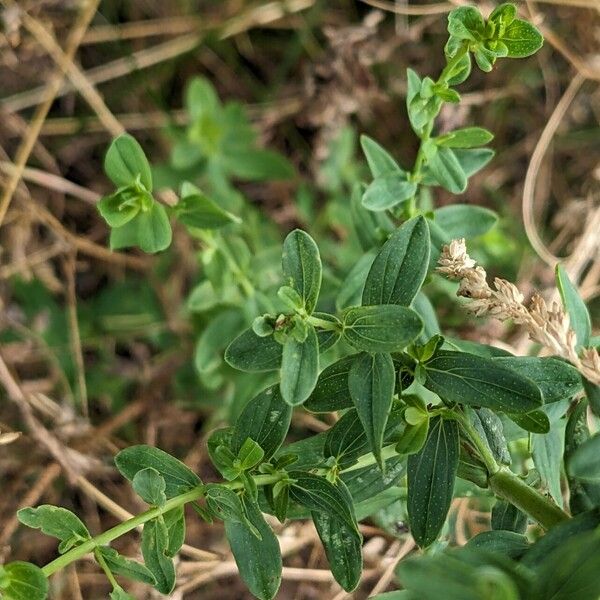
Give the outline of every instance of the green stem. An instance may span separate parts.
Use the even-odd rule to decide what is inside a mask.
[[[118,587],[118,583],[115,578],[113,574],[101,553],[97,547],[94,551],[94,555],[98,563],[101,567],[105,574],[107,578],[113,587],[113,589]]]
[[[310,316],[306,320],[314,326],[325,330],[338,331],[340,330],[340,323],[335,321],[331,321],[312,316]]]
[[[528,485],[519,477],[507,468],[503,468],[488,479],[490,488],[496,495],[508,501],[537,521],[544,529],[549,529],[558,524],[569,519],[569,515],[550,500]]]
[[[550,500],[535,489],[526,484],[520,477],[505,467],[500,467],[494,457],[488,446],[472,424],[467,414],[455,410],[452,415],[460,424],[477,450],[488,471],[488,486],[494,494],[510,502],[530,516],[546,529],[550,528],[559,523],[570,518],[568,514],[563,511]]]

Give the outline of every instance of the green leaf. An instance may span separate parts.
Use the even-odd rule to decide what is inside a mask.
[[[451,151],[458,161],[467,178],[470,177],[485,167],[491,160],[495,154],[494,150],[487,148],[478,148],[476,149],[452,149]]]
[[[506,501],[497,500],[492,509],[491,518],[491,525],[493,530],[501,530],[510,531],[521,534],[525,533],[527,526],[528,516],[512,504]]]
[[[360,304],[366,280],[376,255],[374,248],[362,255],[350,270],[340,287],[336,299],[336,309],[341,312],[343,309]]]
[[[344,313],[343,328],[343,336],[351,345],[360,350],[371,352],[391,352],[401,350],[418,337],[423,327],[421,319],[415,311],[406,307],[395,305],[378,305],[350,308]]]
[[[228,364],[236,369],[247,372],[255,372],[270,371],[278,369],[281,363],[283,350],[282,345],[275,340],[272,336],[264,337],[260,337],[250,328],[243,332],[230,343],[225,352],[224,358]]]
[[[596,506],[600,506],[600,483],[592,483],[578,480],[570,473],[570,459],[580,446],[590,438],[590,431],[587,422],[587,402],[583,399],[573,409],[568,420],[565,433],[565,444],[564,459],[569,487],[569,507],[572,514],[579,514]]]
[[[362,572],[362,536],[354,527],[350,527],[345,521],[334,515],[320,511],[313,511],[312,518],[324,548],[332,574],[345,591],[350,592],[358,586]],[[345,485],[339,480],[335,486],[344,495],[348,505],[352,505],[353,500]]]
[[[566,600],[599,598],[600,592],[600,579],[597,574],[600,569],[600,537],[597,532],[588,532],[566,540],[563,545],[555,549],[543,562],[538,569],[534,587],[531,591],[531,600]]]
[[[464,192],[467,186],[467,181],[468,177],[455,153],[449,148],[432,146],[430,151],[426,151],[428,168],[437,182],[443,187],[454,194],[458,194]]]
[[[48,581],[41,569],[32,563],[16,561],[4,565],[0,565],[0,594],[3,600],[46,600],[49,590]]]
[[[544,400],[544,405],[572,398],[582,391],[582,381],[578,371],[570,364],[560,359],[549,357],[500,357],[492,359],[494,362],[532,380],[540,389]]]
[[[358,413],[354,408],[344,413],[340,419],[326,432],[326,437],[323,452],[325,458],[335,457],[338,464],[342,469],[355,463],[357,458],[368,449],[367,437]]]
[[[283,245],[282,264],[284,280],[285,284],[295,289],[302,297],[306,311],[310,314],[314,311],[319,296],[322,274],[321,260],[318,248],[313,239],[305,232],[297,229],[291,232],[286,238]]]
[[[202,484],[198,476],[180,461],[162,450],[145,445],[135,445],[127,448],[118,453],[115,458],[115,463],[120,473],[127,479],[132,482],[138,472],[147,468],[154,468],[163,478],[165,482],[165,496],[169,499],[195,488]]]
[[[385,467],[381,454],[385,430],[391,408],[395,387],[395,370],[393,362],[389,354],[373,354],[361,353],[356,357],[349,374],[349,387],[351,396],[368,439],[370,448],[383,472]]]
[[[572,477],[585,481],[595,483],[600,483],[600,434],[596,434],[582,443],[572,454],[569,459],[568,466],[569,472]]]
[[[322,512],[336,517],[352,530],[359,531],[352,503],[348,502],[347,496],[337,487],[323,477],[302,471],[289,471],[289,477],[294,481],[290,487],[290,498],[311,511]]]
[[[246,512],[244,505],[236,492],[220,484],[207,484],[205,492],[206,501],[209,508],[218,518],[222,519],[225,523],[232,522],[243,524],[255,537],[260,537],[260,533],[248,518]]]
[[[192,195],[185,196],[175,205],[174,210],[177,219],[186,226],[202,229],[217,229],[232,223],[241,223],[241,219],[229,212],[223,209],[212,200],[200,192]]]
[[[476,406],[482,406],[495,410],[513,413],[525,413],[537,409],[543,402],[540,389],[529,379],[501,366],[489,359],[464,353],[443,350],[425,364],[426,377],[425,386],[447,401]]]
[[[260,463],[263,459],[264,455],[264,451],[256,441],[248,437],[242,445],[238,453],[238,459],[240,462],[240,468],[245,471],[251,469]]]
[[[107,152],[104,163],[104,170],[113,183],[119,187],[127,186],[134,183],[138,179],[148,192],[152,192],[152,180],[151,169],[143,150],[137,141],[130,134],[122,134],[112,142]]]
[[[97,207],[101,215],[110,227],[114,228],[123,226],[134,218],[139,212],[141,208],[141,203],[134,201],[121,191],[118,191],[110,196],[105,196],[98,202]]]
[[[240,574],[252,594],[260,600],[270,600],[275,597],[281,583],[282,559],[278,540],[269,526],[265,521],[257,505],[253,502],[246,502],[245,509],[248,520],[259,534],[259,538],[251,532],[246,525],[233,521],[225,521],[225,532],[228,540]]]
[[[533,434],[533,457],[534,463],[541,477],[543,483],[556,503],[562,507],[563,503],[561,488],[561,469],[564,446],[564,423],[552,427],[546,435]]]
[[[463,6],[450,12],[448,16],[448,32],[453,36],[462,40],[477,41],[483,33],[485,28],[485,24],[482,16],[477,8],[470,6]]]
[[[135,600],[135,598],[123,590],[124,589],[119,586],[114,587],[109,596],[110,600]]]
[[[348,384],[348,376],[356,354],[337,361],[323,370],[320,375],[313,391],[305,403],[304,408],[312,412],[320,413],[341,410],[352,406],[352,401],[350,395]]]
[[[427,418],[413,425],[407,425],[399,436],[395,449],[398,454],[405,455],[415,454],[421,450],[426,441],[429,428],[429,419]]]
[[[61,554],[91,538],[89,531],[79,518],[75,514],[68,510],[63,508],[50,505],[41,505],[35,508],[23,508],[17,512],[18,520],[23,524],[29,527],[39,529],[45,534],[56,538],[60,540],[59,551]]]
[[[570,318],[570,325],[576,335],[577,349],[588,346],[591,334],[591,319],[588,310],[577,289],[572,283],[569,278],[566,271],[562,265],[558,264],[556,267],[556,283],[560,293],[563,305]]]
[[[444,232],[443,243],[448,243],[453,239],[463,237],[468,239],[483,235],[495,225],[498,219],[497,215],[492,211],[483,207],[464,204],[453,204],[434,210],[434,223]]]
[[[295,170],[292,164],[283,156],[277,152],[269,150],[253,148],[245,149],[243,151],[226,154],[222,157],[223,163],[226,169],[236,177],[250,181],[287,180],[295,177]]]
[[[543,37],[536,27],[524,20],[516,19],[508,25],[499,39],[508,48],[508,57],[515,58],[527,57],[537,52],[543,45]]]
[[[360,135],[360,143],[368,164],[369,168],[374,179],[385,175],[391,172],[401,172],[403,171],[394,158],[379,144],[371,138],[365,135]]]
[[[176,577],[173,560],[167,556],[168,546],[168,531],[162,516],[145,523],[142,531],[141,548],[145,564],[156,580],[155,588],[163,594],[170,594],[175,587]]]
[[[484,145],[490,142],[494,137],[492,133],[485,129],[478,127],[469,127],[455,130],[436,138],[436,143],[440,146],[451,148],[472,148]]]
[[[138,244],[141,250],[148,253],[155,253],[164,250],[171,244],[172,236],[172,232],[168,217],[165,208],[159,203],[155,202],[149,210],[142,210],[135,219],[138,227]]]
[[[529,549],[530,545],[524,535],[511,531],[500,530],[498,531],[485,531],[478,534],[469,540],[465,547],[481,553],[494,553],[509,557],[515,560],[519,558]]]
[[[420,452],[409,456],[407,469],[408,479],[408,496],[407,505],[411,534],[420,547],[428,547],[436,540],[444,525],[453,495],[453,490],[459,459],[459,430],[455,420],[446,420],[439,416],[432,419],[426,442]]]
[[[283,400],[292,406],[301,405],[310,395],[314,389],[317,382],[319,371],[319,342],[314,327],[308,323],[307,331],[308,335],[302,343],[292,337],[288,338],[283,347],[280,377],[280,390]]]
[[[141,470],[136,473],[132,481],[132,486],[135,492],[147,503],[153,505],[162,506],[166,501],[165,489],[166,484],[164,479],[156,469],[150,467]]]
[[[508,417],[521,428],[528,432],[540,434],[547,434],[550,430],[550,421],[547,415],[542,410],[535,410],[527,413],[515,414],[508,414]]]
[[[382,211],[390,209],[410,199],[416,193],[417,187],[417,183],[413,181],[409,181],[406,173],[402,172],[392,172],[375,178],[365,191],[362,197],[362,205],[369,210],[374,211]]]
[[[491,410],[487,408],[481,408],[468,411],[474,426],[492,453],[494,457],[500,464],[511,465],[511,456],[508,447],[507,441],[504,435],[503,425],[499,416]]]
[[[185,105],[191,119],[195,120],[204,115],[214,116],[217,111],[220,104],[218,96],[212,84],[206,79],[202,77],[194,77],[187,87],[185,94]]]
[[[179,506],[163,514],[163,518],[167,529],[168,539],[168,545],[165,551],[166,556],[173,557],[178,553],[184,543],[186,530],[184,508],[183,506]]]
[[[376,257],[367,276],[362,297],[363,305],[399,304],[405,306],[409,306],[419,291],[425,279],[429,263],[430,249],[429,233],[426,218],[419,216],[405,222],[400,228],[396,230],[383,246]]]
[[[234,453],[238,454],[245,440],[250,438],[258,443],[264,452],[264,460],[270,459],[280,447],[284,441],[290,425],[292,413],[292,407],[282,399],[278,385],[273,385],[260,393],[247,404],[236,421],[231,440],[231,447]]]
[[[114,575],[123,577],[151,585],[155,585],[156,579],[149,569],[141,563],[122,556],[113,548],[106,546],[101,546],[97,548],[109,569]]]

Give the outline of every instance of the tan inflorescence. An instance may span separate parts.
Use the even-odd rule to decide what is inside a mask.
[[[488,284],[486,271],[467,254],[465,239],[458,239],[443,247],[438,263],[437,271],[452,279],[460,280],[457,295],[472,300],[465,306],[478,316],[486,314],[503,321],[511,320],[525,327],[531,339],[547,348],[554,354],[569,360],[590,382],[600,385],[600,356],[596,348],[584,348],[578,353],[576,349],[576,334],[570,326],[569,316],[560,304],[554,301],[550,307],[537,292],[532,297],[527,307],[524,302],[524,296],[514,284],[501,278],[495,278],[493,288]]]

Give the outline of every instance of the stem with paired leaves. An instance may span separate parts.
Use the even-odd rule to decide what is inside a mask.
[[[452,415],[461,425],[479,452],[489,471],[489,487],[494,494],[507,500],[536,520],[541,526],[547,529],[570,517],[563,511],[538,491],[530,487],[509,469],[499,467],[486,445],[464,414],[453,411]],[[174,509],[202,498],[204,494],[204,486],[200,486],[168,500],[164,505],[151,508],[127,520],[72,549],[46,565],[42,570],[48,577],[101,546],[106,545],[149,521]],[[356,463],[344,469],[341,473],[350,472],[374,465],[378,462],[371,452],[358,458]],[[274,484],[281,478],[281,474],[254,475],[254,483],[259,487]],[[386,460],[396,455],[395,443],[382,448],[382,458]],[[232,489],[243,489],[243,482],[235,481],[222,484]]]

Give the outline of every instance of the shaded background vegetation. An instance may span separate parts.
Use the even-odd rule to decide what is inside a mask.
[[[461,2],[359,2],[338,0],[122,2],[103,0],[83,35],[73,62],[82,77],[66,79],[37,136],[32,136],[30,125],[62,60],[55,43],[62,45],[77,18],[80,2],[25,0],[2,3],[3,34],[0,40],[0,180],[3,188],[12,176],[20,144],[34,142],[32,156],[0,226],[0,382],[3,387],[0,418],[0,469],[3,492],[0,501],[0,553],[44,564],[55,554],[54,541],[16,527],[16,508],[47,501],[82,513],[96,533],[142,507],[110,465],[114,452],[133,443],[155,444],[180,457],[207,481],[216,477],[205,456],[206,433],[231,419],[266,381],[228,371],[197,372],[197,339],[221,308],[198,311],[189,297],[203,274],[202,245],[177,228],[170,251],[152,258],[135,251],[116,254],[107,250],[107,228],[93,205],[111,187],[101,168],[105,149],[120,126],[135,135],[151,158],[164,202],[183,176],[173,165],[172,152],[189,120],[183,98],[191,77],[203,76],[213,84],[222,100],[243,103],[263,145],[286,156],[296,172],[286,180],[249,181],[235,177],[221,201],[245,218],[242,234],[252,259],[241,267],[254,276],[271,258],[277,261],[282,235],[297,225],[319,238],[330,282],[342,277],[357,256],[349,213],[349,189],[366,171],[358,150],[358,133],[368,133],[407,165],[412,163],[417,146],[404,109],[406,67],[431,76],[442,68],[446,13]],[[477,72],[462,89],[464,102],[441,113],[443,130],[476,123],[495,132],[496,159],[476,176],[460,201],[490,207],[502,216],[499,225],[474,243],[473,252],[489,272],[517,282],[525,292],[552,288],[551,255],[562,257],[593,311],[598,311],[600,203],[600,11],[593,0],[557,0],[519,5],[546,35],[546,47],[533,59],[500,63],[489,76]],[[247,598],[219,528],[191,520],[175,598]],[[312,525],[293,522],[278,529],[286,563],[281,598],[347,598],[332,580]],[[395,562],[415,547],[403,528],[404,508],[399,501],[379,512],[364,528],[366,571],[356,599],[392,587]],[[530,344],[525,335],[492,321],[476,323],[455,307],[453,286],[437,282],[431,293],[442,324],[471,338],[526,353]],[[55,598],[104,598],[105,582],[90,563],[55,577]],[[489,520],[485,501],[459,497],[453,508],[451,539],[460,545]],[[323,430],[325,424],[307,412],[296,412],[291,435]],[[438,188],[435,202],[439,207],[454,200]],[[104,102],[89,104],[90,89],[99,91]],[[152,598],[148,590],[132,588],[137,598]],[[123,541],[122,551],[135,553],[136,543]]]

